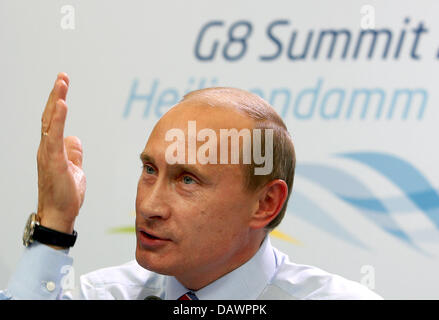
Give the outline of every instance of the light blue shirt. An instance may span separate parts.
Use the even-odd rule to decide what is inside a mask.
[[[176,278],[151,272],[143,268],[134,260],[123,265],[96,270],[80,277],[80,285],[74,290],[66,290],[62,288],[66,270],[72,265],[73,259],[69,257],[67,251],[59,251],[39,243],[35,243],[26,248],[15,272],[9,281],[8,289],[0,292],[0,299],[138,299],[142,300],[146,297],[152,295],[168,300],[175,300],[188,291]],[[267,236],[258,251],[249,261],[203,288],[195,292],[200,300],[216,299],[220,300],[291,299],[383,299],[361,284],[327,272],[315,267],[292,263],[287,256],[271,246],[270,240]]]

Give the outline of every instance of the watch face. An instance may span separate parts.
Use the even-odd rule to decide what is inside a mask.
[[[25,226],[23,237],[23,244],[27,247],[31,242],[32,244],[32,237],[35,225],[36,218],[36,214],[34,213],[32,213],[29,217]]]

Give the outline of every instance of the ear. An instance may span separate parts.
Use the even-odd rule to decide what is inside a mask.
[[[280,179],[277,179],[270,182],[263,187],[260,192],[259,199],[259,204],[251,219],[250,227],[257,229],[263,228],[271,222],[278,215],[282,208],[287,198],[288,194],[288,187],[285,181]]]

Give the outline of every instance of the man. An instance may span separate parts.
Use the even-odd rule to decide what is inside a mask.
[[[163,116],[155,126],[141,155],[143,169],[138,184],[136,203],[136,260],[125,265],[98,270],[81,277],[79,298],[92,299],[144,299],[151,296],[166,299],[380,299],[378,295],[359,284],[310,266],[298,265],[289,261],[288,257],[271,246],[267,233],[279,224],[284,214],[293,183],[295,160],[294,147],[285,125],[271,106],[255,95],[241,90],[229,88],[212,88],[192,92]],[[42,136],[37,158],[38,164],[38,212],[30,218],[40,222],[30,222],[24,240],[27,247],[7,289],[0,294],[2,298],[33,299],[68,299],[76,296],[61,287],[62,268],[72,264],[67,248],[73,245],[75,238],[74,223],[84,199],[86,181],[82,168],[82,148],[78,137],[63,137],[67,108],[65,101],[69,83],[67,75],[60,72],[50,95],[42,117]],[[227,143],[229,138],[224,132],[240,134],[244,144],[237,149]],[[244,135],[253,132],[250,146]],[[236,158],[248,160],[236,163]],[[249,152],[254,158],[248,162]]]

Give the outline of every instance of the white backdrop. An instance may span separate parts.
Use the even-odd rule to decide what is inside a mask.
[[[76,225],[79,235],[77,243],[71,252],[75,259],[75,276],[106,266],[121,264],[134,258],[135,234],[110,232],[116,228],[133,226],[136,187],[141,165],[138,157],[155,122],[187,91],[213,85],[238,87],[256,92],[272,103],[283,117],[294,139],[297,156],[297,174],[288,212],[278,231],[290,241],[272,236],[274,245],[288,254],[294,262],[313,265],[363,283],[387,299],[438,298],[439,238],[439,154],[435,148],[439,100],[438,93],[439,3],[432,1],[220,1],[3,1],[0,5],[0,103],[2,113],[0,131],[1,164],[0,287],[4,288],[22,252],[21,236],[26,218],[37,206],[36,152],[39,144],[41,114],[57,73],[63,70],[69,74],[71,83],[68,99],[69,110],[66,134],[80,137],[84,146],[84,164],[88,185],[85,201]],[[372,32],[360,33],[370,27],[377,31],[374,46]],[[336,38],[331,57],[331,40]],[[308,52],[303,50],[309,36]]]

